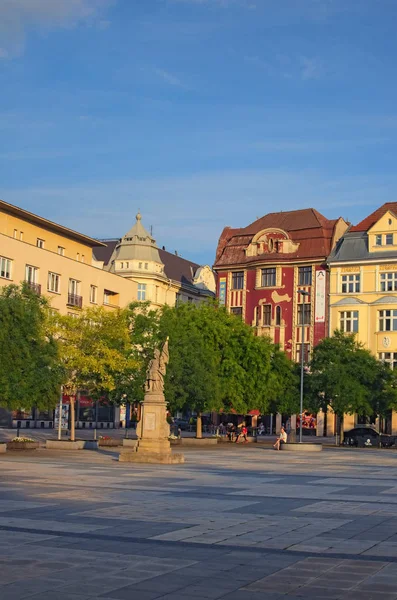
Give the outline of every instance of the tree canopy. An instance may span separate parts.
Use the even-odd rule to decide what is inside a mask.
[[[49,307],[47,301],[31,290],[26,283],[21,286],[14,285],[3,287],[0,292],[0,403],[10,409],[30,408],[34,406],[43,409],[48,409],[54,407],[58,398],[63,375],[59,360],[59,346],[49,327]]]

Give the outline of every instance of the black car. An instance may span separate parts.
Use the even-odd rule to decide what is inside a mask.
[[[357,427],[352,429],[344,434],[344,445],[358,447],[390,447],[395,445],[397,437],[386,434],[380,433],[371,427]]]

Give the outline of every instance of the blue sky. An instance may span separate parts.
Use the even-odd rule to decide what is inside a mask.
[[[0,198],[95,237],[120,237],[131,227],[139,207],[147,229],[151,224],[158,243],[200,262],[212,263],[219,234],[225,225],[244,226],[265,213],[313,206],[328,217],[342,216],[355,223],[384,202],[396,200],[397,60],[397,2],[389,0],[0,0]]]

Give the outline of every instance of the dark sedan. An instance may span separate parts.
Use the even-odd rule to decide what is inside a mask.
[[[357,427],[352,429],[344,434],[344,445],[358,447],[390,447],[395,445],[396,437],[387,434],[383,434],[370,427]]]

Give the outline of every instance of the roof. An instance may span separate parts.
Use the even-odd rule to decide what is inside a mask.
[[[397,215],[397,202],[390,202],[384,204],[356,225],[351,227],[350,232],[365,232],[369,230],[383,215],[389,211]]]
[[[78,241],[92,248],[103,246],[103,243],[98,240],[75,231],[39,216],[26,210],[1,200],[0,201],[0,210],[3,210],[9,214],[11,214],[26,220],[39,226],[64,236],[65,237]]]
[[[111,257],[116,246],[120,241],[120,239],[101,240],[102,246],[97,246],[93,248],[93,253],[96,260],[103,262],[106,266],[109,262]]]
[[[354,261],[373,260],[397,260],[397,251],[368,252],[368,237],[365,231],[355,231],[349,230],[339,241],[330,254],[327,261],[329,263]]]
[[[330,254],[336,226],[341,219],[335,219],[329,220],[313,208],[284,212],[270,213],[258,219],[246,227],[238,229],[226,227],[220,235],[216,256],[215,268],[237,264],[247,264],[259,262],[285,262],[293,260],[303,260],[324,259]],[[264,253],[260,255],[246,256],[246,250],[256,234],[267,229],[280,229],[286,232],[292,241],[298,244],[297,250],[287,253]]]
[[[164,249],[159,249],[160,257],[164,265],[164,272],[169,279],[180,282],[182,284],[188,284],[193,285],[194,276],[197,270],[200,266],[198,264],[185,259],[175,254],[170,253]]]

